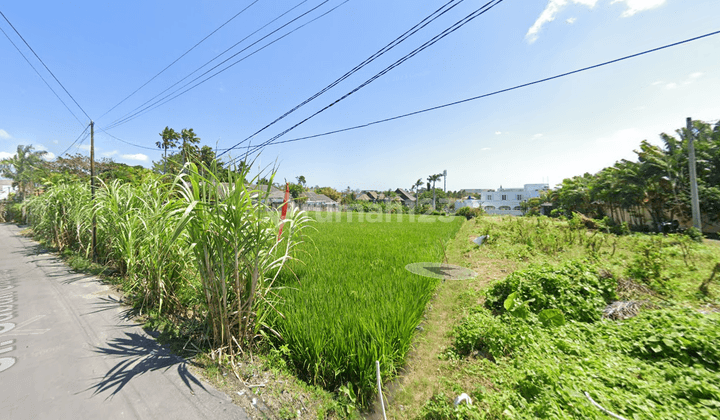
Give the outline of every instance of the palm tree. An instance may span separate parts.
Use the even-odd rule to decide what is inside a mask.
[[[14,180],[13,185],[19,188],[20,199],[23,200],[27,192],[28,188],[32,189],[38,179],[39,181],[42,163],[42,157],[48,152],[44,151],[34,151],[32,145],[24,146],[18,144],[16,154],[12,157],[0,161],[0,172],[4,177]]]
[[[188,129],[182,129],[180,136],[182,140],[181,148],[183,156],[183,163],[187,163],[189,161],[194,157],[198,157],[199,151],[196,145],[199,144],[201,139],[197,137],[192,128]]]
[[[176,141],[180,139],[180,135],[172,129],[166,126],[164,130],[158,134],[162,137],[162,141],[157,141],[155,145],[159,148],[164,149],[164,162],[165,160],[164,169],[164,173],[167,173],[167,149],[176,147],[178,142]]]
[[[415,205],[417,206],[419,202],[418,191],[419,193],[419,187],[422,186],[423,182],[421,178],[420,178],[411,186],[411,190],[414,190],[415,192],[416,200]]]
[[[435,182],[439,180],[442,176],[442,174],[433,174],[435,175],[431,175],[427,178],[429,182],[432,182],[433,196],[433,210],[437,209],[436,208],[436,201],[435,186]]]

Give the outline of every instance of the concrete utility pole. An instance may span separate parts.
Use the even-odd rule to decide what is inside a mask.
[[[444,182],[444,190],[445,194],[447,192],[446,188],[446,184],[447,170],[444,170],[443,174]]]
[[[95,201],[95,176],[94,153],[94,123],[93,121],[90,122],[91,140],[90,159],[91,185],[91,201],[94,207]],[[92,252],[92,258],[93,262],[96,262],[96,218],[93,214],[92,225],[92,240],[91,244]]]
[[[691,192],[691,202],[693,226],[702,232],[701,219],[701,215],[699,205],[699,199],[697,185],[696,165],[695,156],[694,143],[693,145],[694,137],[692,123],[692,118],[688,117],[686,121],[687,125],[688,150],[689,154],[689,168]]]

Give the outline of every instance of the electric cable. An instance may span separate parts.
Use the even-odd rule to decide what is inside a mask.
[[[257,131],[240,143],[243,143],[289,115],[301,107],[312,101],[352,75],[373,61],[403,42],[416,33],[464,1],[465,0],[450,0],[425,18],[376,52],[352,69],[318,92],[285,113]]]
[[[268,140],[255,147],[255,151],[274,141],[316,116],[368,85],[390,71],[416,55],[420,52],[428,48],[465,25],[493,8],[505,0],[492,0],[469,14],[418,47],[378,73],[357,87],[333,102]],[[241,141],[230,148],[229,151],[243,143]],[[228,152],[228,150],[217,156],[219,157]]]
[[[46,85],[53,93],[56,97],[65,107],[73,116],[80,124],[81,126],[84,125],[75,114],[49,84],[28,59],[25,55],[2,28],[0,29],[6,37],[25,60]]]
[[[119,119],[110,124],[106,128],[114,128],[166,103],[191,90],[244,60],[309,24],[330,13],[350,0],[346,0],[337,6],[304,24],[290,31],[284,35],[268,43],[249,54],[231,64],[214,74],[177,95],[167,99],[169,97],[211,72],[233,58],[275,33],[322,6],[331,0],[325,0],[318,5],[293,19],[254,42],[198,76],[172,92],[147,106],[145,105],[183,81],[240,43],[307,1],[305,0],[237,43],[202,66],[201,66],[189,75],[177,82],[136,108],[132,111]]]
[[[354,130],[411,116],[448,107],[488,97],[545,82],[615,63],[662,50],[673,47],[708,37],[720,34],[720,30],[669,44],[600,63],[560,74],[507,88],[452,102],[408,113],[355,126],[331,131],[319,134],[271,143],[266,145],[275,145],[299,141],[336,134],[342,132]],[[245,156],[256,152],[259,149],[253,149],[246,152]]]
[[[259,1],[261,0],[256,0],[247,6],[213,31],[202,39],[159,72],[146,82],[122,100],[99,117],[98,120],[100,119],[116,108],[148,84],[167,70],[185,56],[210,37],[237,17]]]
[[[348,78],[353,74],[406,40],[413,35],[464,1],[465,0],[450,0],[418,23],[396,38],[349,71],[324,88],[271,122],[255,132],[236,145],[236,147],[268,128],[326,92]]]
[[[52,76],[55,80],[62,88],[65,92],[85,115],[89,120],[92,120],[85,111],[57,78],[33,49],[12,24],[4,14],[1,10],[0,13],[3,17],[13,29],[18,36],[22,39],[25,44],[42,64],[45,68]]]
[[[112,138],[126,144],[139,148],[148,150],[152,150],[154,151],[159,149],[155,148],[154,148],[136,144],[127,141],[117,137],[115,135],[111,134],[104,129],[100,128],[99,131],[101,131]]]
[[[85,128],[75,140],[76,141],[74,141],[60,154],[57,156],[61,156],[67,153],[83,135],[87,131],[90,126],[91,125],[87,125]]]

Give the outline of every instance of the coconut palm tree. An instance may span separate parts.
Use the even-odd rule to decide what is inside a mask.
[[[172,129],[166,126],[164,130],[158,134],[162,137],[162,141],[157,141],[156,146],[161,149],[164,149],[164,173],[167,173],[167,149],[177,147],[177,142],[180,138],[180,135]]]
[[[436,208],[436,201],[435,186],[435,182],[439,180],[442,176],[442,174],[433,174],[435,175],[430,175],[427,179],[429,180],[428,181],[432,183],[433,195],[433,210],[437,209]]]
[[[197,137],[192,128],[188,129],[182,129],[180,135],[182,142],[181,147],[183,158],[183,164],[193,160],[193,158],[197,158],[199,154],[199,148],[195,145],[199,144],[201,139]]]
[[[42,157],[48,153],[45,151],[34,151],[32,145],[25,146],[18,144],[16,154],[12,157],[0,161],[0,174],[5,177],[13,180],[13,186],[18,187],[20,200],[24,199],[29,189],[31,191],[36,182],[40,179],[43,164]]]

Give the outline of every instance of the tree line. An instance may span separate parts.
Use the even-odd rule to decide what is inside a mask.
[[[663,222],[678,218],[687,220],[691,218],[691,208],[688,142],[689,135],[693,135],[696,158],[697,178],[701,212],[705,220],[717,222],[720,218],[720,121],[713,124],[693,120],[693,133],[688,133],[686,128],[677,129],[674,136],[665,133],[659,134],[663,144],[659,146],[643,140],[636,152],[637,161],[622,160],[594,174],[586,174],[564,179],[559,187],[548,192],[544,199],[553,204],[553,215],[571,216],[574,211],[596,218],[609,217],[615,222],[644,227],[650,221],[655,226]]]

